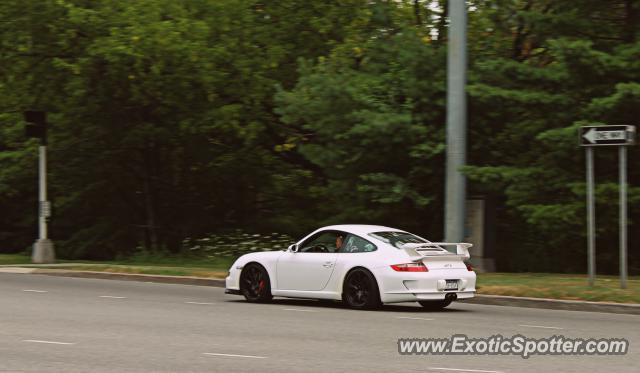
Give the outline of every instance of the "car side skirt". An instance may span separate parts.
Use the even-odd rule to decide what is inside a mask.
[[[309,291],[287,290],[272,290],[272,295],[277,296],[295,298],[318,299],[341,300],[341,294],[339,293],[327,291]]]

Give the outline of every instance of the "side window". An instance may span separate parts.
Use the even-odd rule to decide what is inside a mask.
[[[322,252],[331,253],[336,252],[337,245],[346,235],[345,233],[336,231],[326,231],[324,232],[320,232],[313,236],[308,239],[300,245],[299,252]]]
[[[349,234],[346,239],[342,249],[339,251],[346,253],[354,253],[371,252],[377,250],[377,247],[372,243],[364,239],[354,235]]]

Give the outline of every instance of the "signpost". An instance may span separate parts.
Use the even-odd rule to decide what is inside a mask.
[[[46,113],[42,111],[24,111],[24,117],[26,124],[25,129],[26,137],[40,138],[39,155],[39,237],[34,244],[33,248],[32,259],[32,263],[53,263],[55,260],[55,253],[53,243],[48,237],[47,226],[47,220],[51,214],[51,206],[47,198],[46,169],[47,124],[46,119]]]
[[[593,151],[593,146],[619,146],[619,152],[620,188],[620,219],[619,223],[620,227],[619,237],[620,241],[620,280],[621,288],[626,288],[627,284],[627,179],[626,171],[627,167],[627,146],[634,145],[635,141],[635,126],[623,125],[604,125],[600,126],[585,126],[580,128],[579,139],[580,145],[585,147],[586,161],[587,185],[588,260],[589,285],[593,285],[595,281],[595,223],[594,190]]]

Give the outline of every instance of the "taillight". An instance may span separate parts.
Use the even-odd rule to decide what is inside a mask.
[[[468,271],[473,271],[473,268],[471,264],[469,263],[465,263],[466,267]]]
[[[391,265],[391,268],[396,271],[403,272],[428,272],[428,268],[421,262],[417,263],[410,263]]]

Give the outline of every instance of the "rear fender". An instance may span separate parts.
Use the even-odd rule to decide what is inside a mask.
[[[363,266],[357,265],[356,265],[346,270],[345,270],[343,275],[339,282],[338,290],[338,294],[342,297],[343,290],[344,286],[344,283],[348,275],[354,270],[358,269],[362,269],[368,271],[374,278],[376,282],[380,296],[382,296],[381,287],[381,283],[378,277],[375,272],[370,269]]]

